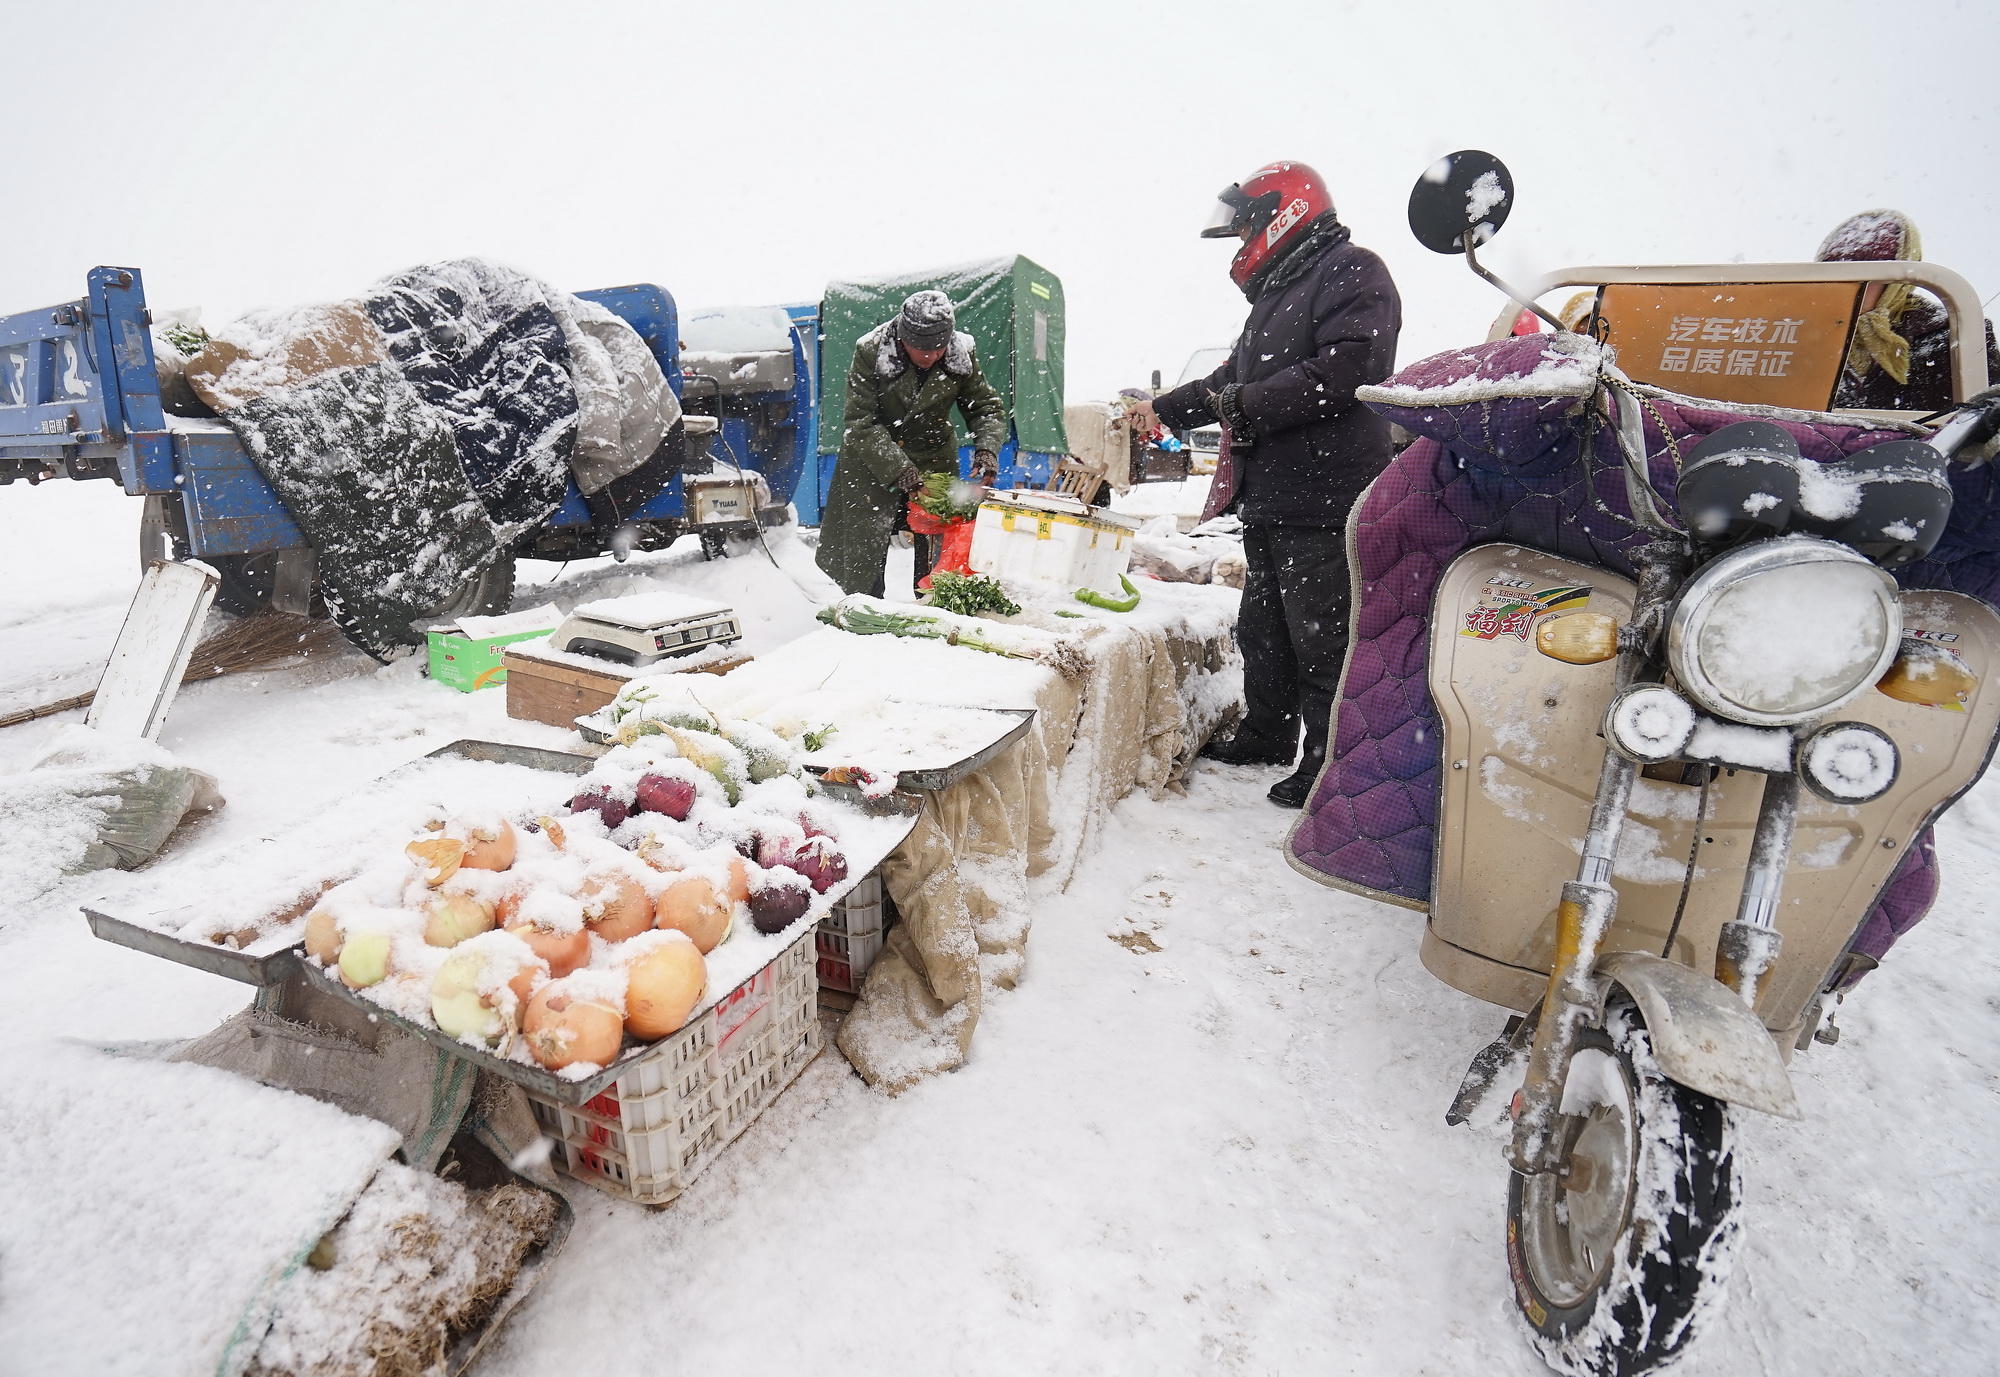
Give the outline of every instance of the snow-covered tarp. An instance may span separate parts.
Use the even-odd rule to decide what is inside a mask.
[[[11,1061],[0,1083],[0,1181],[7,1183],[5,1208],[0,1210],[0,1349],[10,1370],[87,1373],[95,1377],[228,1377],[246,1366],[264,1332],[271,1289],[299,1266],[399,1144],[395,1131],[315,1101],[203,1066],[166,1063],[70,1043],[53,1043]]]

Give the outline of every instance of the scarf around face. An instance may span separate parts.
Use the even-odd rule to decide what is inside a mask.
[[[1312,221],[1289,250],[1245,285],[1245,296],[1253,304],[1267,294],[1284,288],[1304,275],[1328,249],[1345,242],[1351,237],[1351,230],[1339,222],[1331,210]]]
[[[1845,366],[1859,378],[1872,366],[1879,367],[1898,384],[1908,383],[1911,363],[1911,349],[1907,338],[1896,329],[1914,299],[1916,287],[1907,281],[1886,284],[1875,308],[1858,316]],[[1921,242],[1916,226],[1905,217],[1897,216],[1900,232],[1895,260],[1914,261],[1921,260]]]

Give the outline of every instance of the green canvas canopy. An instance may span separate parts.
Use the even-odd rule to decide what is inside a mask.
[[[974,336],[980,368],[1008,406],[1020,450],[1060,454],[1068,451],[1063,421],[1064,299],[1060,280],[1027,258],[1018,256],[887,278],[829,284],[821,308],[821,369],[824,380],[819,431],[822,452],[837,452],[844,429],[845,381],[859,337],[893,317],[910,294],[923,289],[942,290],[954,301],[958,328]],[[969,442],[961,421],[960,444]]]

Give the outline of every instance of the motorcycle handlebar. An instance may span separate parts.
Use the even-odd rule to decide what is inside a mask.
[[[1962,452],[1983,445],[2000,433],[2000,386],[1990,387],[1968,399],[1952,417],[1943,424],[1929,442],[1949,460],[1954,459]]]

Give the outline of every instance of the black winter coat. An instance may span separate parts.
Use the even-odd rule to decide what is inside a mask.
[[[1354,399],[1357,387],[1381,383],[1392,374],[1401,319],[1399,296],[1387,268],[1374,253],[1349,242],[1346,227],[1338,227],[1334,240],[1301,276],[1260,292],[1229,360],[1207,378],[1182,385],[1156,399],[1155,408],[1166,425],[1179,428],[1221,420],[1208,398],[1229,384],[1242,384],[1236,400],[1255,435],[1248,453],[1234,436],[1231,449],[1239,473],[1234,510],[1247,525],[1343,526],[1351,505],[1392,456],[1388,423]]]

